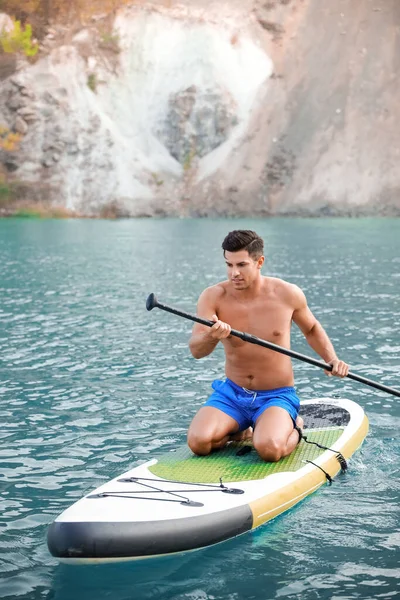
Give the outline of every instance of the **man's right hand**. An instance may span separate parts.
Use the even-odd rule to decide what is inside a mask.
[[[211,319],[215,322],[210,331],[210,337],[215,340],[221,340],[226,338],[230,336],[231,330],[231,326],[228,324],[218,319],[218,316],[214,314]]]

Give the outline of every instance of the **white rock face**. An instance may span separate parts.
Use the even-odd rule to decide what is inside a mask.
[[[9,32],[13,30],[14,26],[13,22],[10,16],[4,13],[0,13],[0,33],[3,32]]]
[[[98,212],[104,205],[115,202],[123,214],[151,214],[155,211],[180,213],[188,178],[198,181],[215,172],[228,157],[233,146],[245,133],[257,94],[272,72],[272,61],[244,29],[238,39],[238,24],[234,21],[218,25],[190,18],[190,10],[171,15],[125,8],[118,13],[113,32],[121,51],[111,59],[95,52],[83,58],[80,51],[82,44],[91,44],[87,30],[77,34],[70,46],[57,47],[46,57],[20,70],[5,87],[4,119],[26,133],[23,145],[23,160],[18,163],[17,176],[24,180],[48,185],[49,193],[66,208],[90,214]]]
[[[386,0],[384,9],[377,11],[366,0],[343,0],[339,3],[316,0],[220,0],[144,0],[119,9],[110,34],[104,35],[104,16],[99,15],[68,41],[61,24],[53,28],[42,42],[42,57],[34,64],[19,62],[15,75],[15,57],[6,64],[0,60],[0,123],[24,136],[19,153],[0,152],[0,165],[26,186],[33,198],[47,199],[80,213],[98,215],[111,210],[122,215],[349,215],[372,214],[400,215],[399,55],[398,50],[399,0]]]

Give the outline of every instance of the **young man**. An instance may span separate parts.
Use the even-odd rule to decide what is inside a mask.
[[[326,333],[307,305],[304,293],[295,285],[274,277],[262,276],[261,271],[264,262],[263,241],[255,232],[246,230],[234,230],[227,235],[222,244],[227,268],[228,280],[205,289],[199,299],[197,312],[200,317],[215,321],[211,328],[195,323],[189,344],[192,355],[199,359],[212,353],[220,341],[224,346],[226,361],[226,380],[212,382],[214,392],[192,421],[188,434],[188,445],[196,455],[207,455],[214,449],[221,448],[231,439],[245,439],[250,436],[253,427],[253,445],[262,459],[266,461],[277,461],[291,453],[299,442],[303,420],[298,416],[299,401],[294,388],[293,370],[290,357],[256,345],[250,344],[230,335],[231,328],[246,332],[285,347],[290,348],[290,332],[292,321],[300,328],[309,344],[324,361],[332,365],[332,371],[326,374],[346,377],[349,368],[347,364],[337,358],[334,348]]]

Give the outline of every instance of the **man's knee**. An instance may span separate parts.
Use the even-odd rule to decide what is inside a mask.
[[[212,440],[203,433],[193,431],[189,429],[187,437],[187,442],[190,449],[194,454],[201,456],[207,455],[211,452],[212,444]]]
[[[279,440],[271,439],[267,441],[254,441],[254,446],[257,452],[262,459],[267,462],[276,462],[280,460],[285,454],[285,445]]]

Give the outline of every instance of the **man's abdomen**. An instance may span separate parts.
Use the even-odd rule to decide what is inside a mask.
[[[248,343],[246,348],[235,348],[232,352],[226,347],[226,376],[240,386],[248,389],[257,390],[267,390],[294,385],[293,368],[289,357],[267,349],[258,347],[251,347]]]

